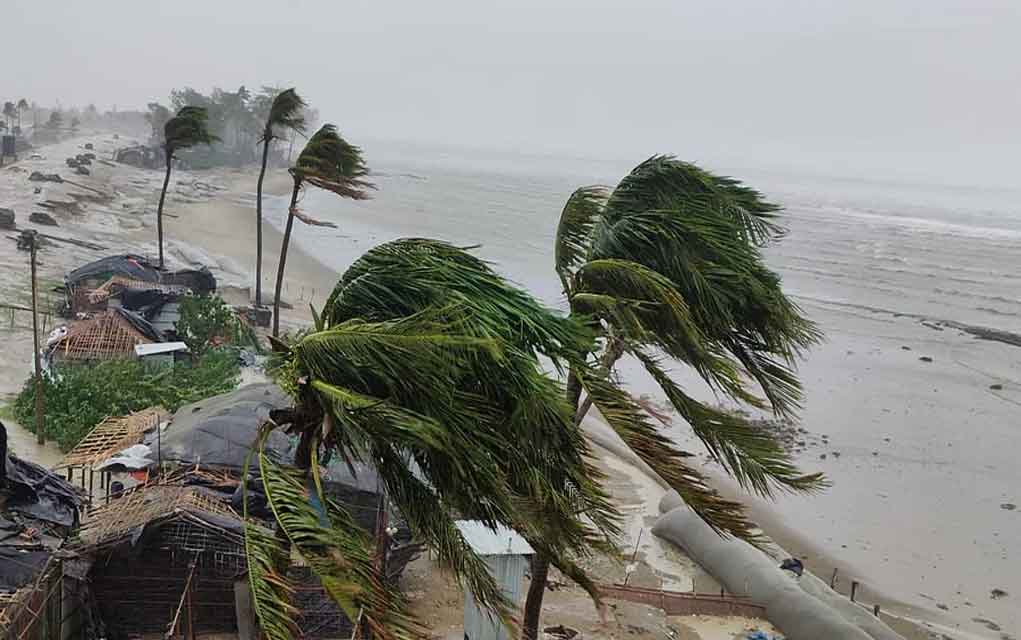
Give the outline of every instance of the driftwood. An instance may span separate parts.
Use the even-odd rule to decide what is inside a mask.
[[[98,244],[82,240],[61,237],[39,232],[36,232],[38,236],[45,239],[70,244],[94,251],[107,251],[108,247]],[[15,226],[10,229],[14,231],[24,231]],[[18,236],[7,236],[13,240],[17,240]]]

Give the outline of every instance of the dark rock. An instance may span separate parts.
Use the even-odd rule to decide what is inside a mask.
[[[919,359],[920,361],[929,363],[933,362],[933,358],[932,358],[928,356],[921,356]]]
[[[42,212],[34,212],[30,214],[29,220],[34,223],[37,224],[49,226],[58,226],[57,221],[49,214]]]
[[[833,451],[832,454],[834,458],[839,458],[841,454],[837,451]]]
[[[827,454],[820,454],[819,459],[823,460],[827,459]]]
[[[87,176],[91,174],[90,170],[87,167],[83,166],[78,166],[74,169],[77,174]]]
[[[900,349],[907,351],[911,351],[912,349],[908,346],[904,345],[900,347],[902,348]]]
[[[991,589],[991,599],[998,599],[1003,598],[1009,595],[1007,591],[997,588]]]
[[[91,150],[95,148],[94,147],[93,143],[86,143],[83,147],[87,150]]]
[[[1011,503],[1004,503],[1000,505],[1000,508],[1005,510],[1012,511],[1016,509],[1017,507],[1015,504]]]
[[[942,603],[938,603],[936,606],[937,608],[942,610],[945,611],[949,611],[949,607],[946,604]]]
[[[6,208],[0,208],[0,229],[13,229],[15,226],[15,213],[12,209]]]
[[[998,391],[1003,389],[1003,385],[999,383],[995,383],[995,384],[990,385],[989,389],[992,390]]]

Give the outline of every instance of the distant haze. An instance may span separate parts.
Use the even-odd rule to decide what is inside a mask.
[[[45,106],[94,103],[102,110],[140,108],[153,99],[165,102],[171,87],[256,87],[264,83],[292,84],[354,140],[392,139],[530,152],[638,160],[654,152],[672,152],[686,158],[739,166],[810,169],[826,173],[1017,186],[1021,139],[1021,3],[1017,0],[856,0],[690,2],[682,0],[438,0],[426,2],[346,1],[178,0],[173,2],[4,0],[5,100],[30,99]]]

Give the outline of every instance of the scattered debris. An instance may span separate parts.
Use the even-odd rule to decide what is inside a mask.
[[[0,229],[15,229],[15,213],[12,209],[6,208],[0,208]]]
[[[804,569],[802,561],[796,558],[787,558],[781,563],[780,568],[783,570],[790,571],[798,577],[802,576]]]
[[[49,214],[42,212],[32,212],[29,217],[29,221],[37,224],[49,226],[58,226],[57,221]]]
[[[936,606],[937,608],[942,610],[945,611],[949,611],[949,607],[946,604],[942,603],[938,603]]]
[[[581,640],[582,637],[576,629],[562,625],[557,625],[543,628],[543,636],[544,640]]]
[[[997,588],[991,589],[991,599],[1000,599],[1005,597],[1009,595],[1007,591]]]
[[[919,359],[920,361],[929,363],[933,362],[933,358],[928,356],[921,356]]]
[[[996,383],[989,386],[990,391],[991,390],[998,391],[1003,389],[1003,385],[999,383]]]
[[[902,344],[901,349],[906,351],[910,351],[912,350],[911,347],[904,345],[903,346]]]
[[[1018,507],[1013,503],[1004,503],[1000,505],[1000,508],[1005,510],[1012,511],[1016,509]]]
[[[52,182],[61,183],[64,181],[59,174],[55,173],[47,174],[37,171],[33,171],[28,178],[30,181],[41,182]]]
[[[86,150],[90,150],[94,149],[94,147],[93,143],[86,143],[85,142],[84,147]]]
[[[76,174],[81,175],[87,176],[91,175],[91,171],[84,166],[78,166],[75,170]]]
[[[1000,631],[1001,627],[996,623],[988,619],[979,617],[976,617],[971,620],[987,627],[989,629],[993,631]]]

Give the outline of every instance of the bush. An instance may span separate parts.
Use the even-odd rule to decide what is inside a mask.
[[[236,351],[229,349],[209,351],[194,364],[180,363],[161,369],[153,369],[136,360],[121,360],[109,361],[90,366],[74,366],[61,369],[59,376],[44,376],[45,424],[47,438],[56,440],[61,449],[66,451],[74,446],[97,424],[106,417],[122,415],[158,404],[173,412],[182,405],[233,390],[238,383],[240,370]],[[27,428],[34,429],[35,384],[33,378],[29,378],[14,403],[14,413],[18,421]]]
[[[182,299],[180,305],[180,318],[176,324],[176,329],[181,340],[187,344],[192,353],[200,354],[219,344],[252,344],[258,348],[258,343],[250,327],[241,321],[233,309],[218,296],[190,296]]]

